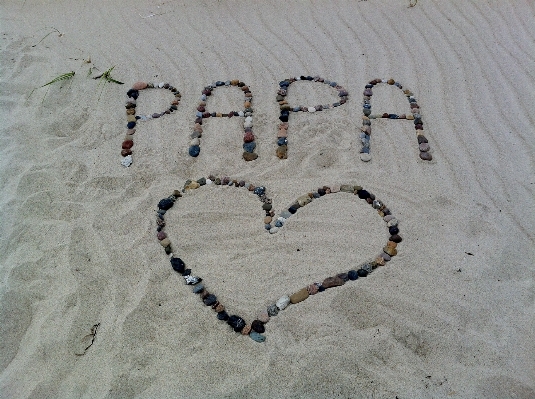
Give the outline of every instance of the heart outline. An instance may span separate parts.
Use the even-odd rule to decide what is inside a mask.
[[[265,223],[265,229],[273,234],[279,231],[284,225],[285,221],[300,209],[316,199],[335,193],[351,193],[364,200],[374,208],[387,224],[390,236],[387,244],[383,249],[383,253],[371,261],[362,263],[357,270],[339,273],[334,276],[325,278],[322,283],[316,282],[310,284],[291,295],[284,295],[262,312],[256,320],[249,324],[242,318],[236,315],[230,316],[215,295],[206,290],[200,277],[192,275],[192,269],[187,269],[185,263],[180,257],[175,257],[170,240],[164,230],[166,225],[164,215],[182,195],[179,190],[174,190],[173,194],[159,201],[157,213],[157,237],[169,257],[172,268],[184,278],[185,284],[193,286],[193,293],[198,294],[206,306],[211,306],[216,313],[219,320],[226,321],[235,331],[249,336],[257,342],[265,342],[265,324],[269,321],[270,317],[275,316],[291,304],[296,304],[319,292],[332,288],[343,285],[348,281],[353,281],[366,276],[378,267],[383,265],[393,257],[397,255],[397,244],[403,240],[399,235],[398,221],[384,203],[362,187],[357,185],[325,186],[318,188],[315,192],[302,195],[289,207],[280,213],[278,219],[273,223],[274,212],[272,208],[272,200],[266,196],[266,186],[255,186],[244,181],[233,180],[228,177],[219,178],[211,176],[207,179],[201,178],[196,181],[186,180],[182,192],[191,192],[202,186],[214,184],[245,188],[257,196],[263,204],[262,207],[271,223]]]

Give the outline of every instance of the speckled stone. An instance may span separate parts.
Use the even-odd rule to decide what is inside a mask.
[[[270,317],[272,317],[277,315],[279,311],[279,309],[276,304],[273,304],[269,306],[268,305],[267,312]]]
[[[245,151],[242,156],[245,161],[252,161],[257,159],[258,158],[258,154],[254,153],[248,152]]]
[[[387,254],[392,257],[397,255],[397,249],[395,247],[385,246],[383,249],[383,251]]]
[[[315,283],[308,285],[306,288],[310,296],[311,295],[316,295],[314,294],[318,293],[319,289],[318,285]]]
[[[267,310],[264,310],[258,313],[260,314],[257,315],[257,319],[261,321],[262,323],[266,323],[269,322],[270,318],[269,314],[268,314]]]

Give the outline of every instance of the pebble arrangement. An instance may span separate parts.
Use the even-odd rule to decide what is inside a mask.
[[[280,115],[279,119],[281,122],[277,136],[277,147],[276,154],[279,159],[287,159],[288,143],[287,135],[288,123],[290,112],[306,112],[313,113],[337,107],[347,102],[348,93],[344,88],[333,81],[326,80],[318,76],[301,76],[284,80],[279,83],[279,88],[276,99],[280,107]],[[297,106],[293,107],[289,105],[285,98],[290,84],[300,80],[303,81],[310,81],[323,83],[332,87],[338,91],[339,101],[335,102],[331,104],[311,106]]]
[[[423,132],[423,123],[419,106],[411,91],[407,89],[403,90],[403,86],[398,82],[393,79],[374,79],[367,84],[363,93],[363,124],[361,130],[360,136],[362,147],[360,151],[360,159],[365,162],[371,161],[370,148],[371,120],[379,118],[394,119],[402,119],[413,120],[417,136],[420,154],[419,155],[422,160],[430,161],[432,158],[428,141]],[[371,114],[371,98],[373,94],[372,89],[374,86],[382,83],[395,86],[402,90],[410,104],[411,114],[406,115],[401,113],[401,115],[384,113],[375,115]]]
[[[252,131],[253,123],[252,93],[246,84],[238,80],[228,80],[226,81],[218,81],[204,88],[196,112],[195,126],[190,137],[189,155],[196,158],[200,153],[200,140],[203,131],[202,127],[203,119],[211,117],[226,117],[230,118],[236,116],[241,117],[245,117],[244,125],[243,148],[243,160],[250,161],[257,159],[258,155],[254,151],[256,147],[255,138]],[[209,112],[206,111],[206,102],[208,97],[211,96],[213,90],[218,87],[229,87],[234,86],[240,88],[244,94],[244,111],[231,111],[227,113]]]
[[[383,265],[397,255],[397,245],[403,240],[399,234],[399,223],[382,201],[376,199],[373,194],[356,185],[324,186],[300,197],[276,218],[272,206],[272,201],[266,196],[266,187],[232,179],[228,177],[219,178],[212,176],[194,181],[186,180],[182,192],[188,192],[203,186],[212,184],[244,188],[258,197],[262,204],[262,208],[265,213],[264,220],[264,228],[274,235],[284,225],[287,219],[312,201],[328,194],[339,193],[347,193],[356,195],[372,206],[386,223],[389,234],[388,242],[379,255],[351,270],[328,277],[321,282],[314,282],[290,295],[284,295],[276,301],[260,311],[255,320],[248,324],[241,316],[229,314],[225,307],[214,294],[209,292],[202,282],[202,278],[194,275],[181,258],[175,256],[171,242],[164,230],[166,213],[182,195],[181,190],[175,190],[172,195],[159,201],[156,217],[157,229],[157,238],[169,256],[172,268],[183,277],[186,285],[192,286],[192,292],[199,296],[204,305],[209,306],[216,312],[217,319],[229,325],[235,332],[247,335],[256,342],[265,342],[265,326],[268,321],[290,305],[296,304],[305,300],[310,296],[334,287],[342,286],[349,281],[353,281],[366,276],[379,266]]]
[[[132,154],[132,148],[134,144],[133,140],[136,130],[136,126],[139,121],[145,121],[152,119],[159,118],[165,114],[169,114],[175,111],[180,103],[181,95],[179,91],[168,83],[156,83],[136,82],[127,93],[126,109],[127,121],[127,130],[126,135],[122,143],[121,155],[123,156],[121,163],[124,167],[128,167],[133,163]],[[136,115],[136,105],[140,90],[150,89],[154,88],[167,89],[175,96],[169,108],[159,113],[154,113],[150,115]]]

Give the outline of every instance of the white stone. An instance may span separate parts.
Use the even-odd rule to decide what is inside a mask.
[[[190,141],[190,146],[195,146],[200,145],[200,141],[199,138],[195,138]]]
[[[206,179],[206,183],[207,185],[212,184],[212,180],[208,179]]]
[[[165,83],[164,82],[160,82],[158,85],[159,88],[163,88]]]
[[[246,122],[252,122],[253,119],[252,116],[247,116],[245,119]]]
[[[244,128],[249,128],[253,127],[253,123],[250,121],[246,121],[244,124]]]
[[[289,296],[286,295],[282,297],[276,302],[276,305],[279,310],[283,310],[289,305],[290,301],[290,300]]]
[[[315,107],[308,107],[308,112],[312,113],[316,112],[316,111]]]
[[[269,230],[270,235],[271,234],[274,234],[278,232],[279,228],[275,226],[273,227]]]
[[[371,159],[371,155],[367,153],[361,153],[360,155],[360,159],[364,162],[369,162]]]
[[[127,155],[129,156],[124,157],[122,161],[121,160],[121,165],[128,167],[132,164],[133,160],[131,155]]]
[[[243,117],[244,116],[244,112],[242,111],[238,111],[238,116]]]

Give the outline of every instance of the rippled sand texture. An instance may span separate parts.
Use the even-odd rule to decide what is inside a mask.
[[[533,106],[535,102],[535,7],[533,1],[419,1],[414,8],[401,0],[282,2],[269,1],[99,2],[9,1],[1,5],[0,250],[1,302],[0,331],[0,396],[7,398],[194,398],[363,397],[386,398],[530,398],[535,396],[534,297],[535,151]],[[384,201],[401,221],[399,255],[367,278],[321,293],[280,313],[268,323],[264,345],[235,334],[192,294],[172,269],[155,236],[155,204],[189,179],[214,173],[265,185],[278,212],[300,195],[334,183],[360,184]],[[389,236],[373,209],[357,198],[338,194],[314,202],[294,215],[276,236],[263,231],[261,204],[251,195],[238,189],[205,187],[182,198],[168,214],[166,229],[179,254],[229,309],[251,321],[258,310],[312,282],[354,267],[378,253]],[[434,161],[420,161],[413,127],[410,121],[374,120],[372,124],[372,162],[359,161],[362,92],[367,80],[392,77],[414,92],[420,106]],[[242,119],[211,119],[205,122],[199,158],[186,154],[197,103],[205,84],[238,78],[252,88],[258,160],[246,164],[241,157]],[[349,91],[350,101],[336,110],[290,116],[288,160],[280,161],[275,155],[278,119],[277,82],[298,75],[317,75],[338,82]],[[120,166],[120,148],[125,132],[124,100],[127,89],[137,80],[170,82],[184,94],[177,112],[139,125],[135,135],[134,164],[127,169]],[[324,85],[298,81],[289,88],[289,104],[310,106],[335,102],[335,91]],[[408,103],[398,89],[386,85],[374,88],[373,113],[409,113]],[[221,87],[208,101],[207,110],[218,113],[242,108],[242,92]],[[162,110],[171,100],[169,93],[155,90],[140,93],[138,112],[147,114]],[[115,65],[112,76],[125,86],[89,78]],[[30,91],[69,71],[77,72],[72,79]]]

